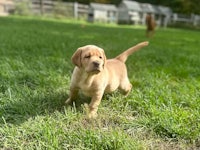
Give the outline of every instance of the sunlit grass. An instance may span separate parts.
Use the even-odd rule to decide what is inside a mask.
[[[198,148],[199,144],[200,131],[200,115],[199,111],[200,103],[200,58],[199,60],[200,53],[199,49],[200,45],[199,31],[175,29],[157,29],[155,36],[150,39],[145,39],[145,28],[111,25],[94,25],[82,22],[63,21],[31,18],[27,19],[10,17],[12,18],[0,18],[0,100],[0,148],[3,149],[149,149],[175,149]],[[71,56],[78,47],[88,44],[94,44],[103,48],[108,58],[113,57],[130,47],[144,40],[150,40],[150,45],[130,57],[127,62],[127,66],[130,80],[133,85],[133,89],[127,98],[117,92],[110,95],[105,95],[99,108],[99,116],[95,121],[87,120],[85,116],[85,110],[82,105],[84,101],[88,102],[88,99],[81,96],[76,106],[71,108],[63,106],[68,94],[70,79],[73,68],[71,61]]]

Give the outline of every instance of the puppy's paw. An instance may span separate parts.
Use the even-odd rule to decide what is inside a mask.
[[[90,112],[88,115],[89,120],[90,119],[94,119],[98,117],[98,114],[95,112]]]
[[[95,110],[91,110],[89,107],[89,105],[85,103],[84,105],[86,112],[86,116],[87,114],[88,119],[94,119],[98,117],[96,116],[98,116],[96,111]]]

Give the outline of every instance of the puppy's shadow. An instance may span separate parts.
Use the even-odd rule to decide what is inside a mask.
[[[89,104],[91,102],[91,98],[89,97],[84,96],[84,95],[79,93],[79,94],[75,100],[69,104],[66,104],[66,107],[73,107],[77,110],[76,111],[83,113],[84,110],[83,110],[85,106]]]
[[[8,102],[5,104],[1,105],[0,116],[1,114],[0,125],[3,124],[7,123],[8,124],[14,124],[16,125],[21,124],[26,121],[30,118],[36,118],[34,117],[50,114],[56,111],[62,112],[63,111],[64,113],[64,107],[65,107],[64,103],[66,99],[68,96],[66,91],[57,92],[53,91],[49,91],[48,93],[50,93],[48,95],[44,95],[41,93],[34,96],[29,96],[31,97],[26,96],[22,99],[20,99],[13,101]]]

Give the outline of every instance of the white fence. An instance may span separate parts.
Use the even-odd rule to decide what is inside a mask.
[[[29,12],[33,14],[38,14],[40,15],[47,14],[67,17],[70,18],[74,18],[78,19],[81,18],[86,20],[88,19],[88,15],[89,5],[86,5],[75,2],[75,3],[66,2],[49,0],[15,0],[16,3],[15,4],[13,0],[0,0],[0,15],[8,15],[9,13],[14,11],[14,9],[23,9],[18,12],[22,12],[24,8],[25,4]],[[186,15],[178,14],[174,13],[171,17],[171,21],[172,23],[176,23],[178,22],[190,24],[195,26],[199,26],[200,24],[200,15],[190,14],[192,15]],[[22,4],[23,2],[23,6]]]
[[[76,3],[68,2],[55,1],[49,0],[32,0],[31,6],[30,6],[32,13],[37,14],[54,14],[61,15],[65,17],[78,18],[83,18],[87,17],[88,11],[89,6],[87,5],[82,4],[75,2]]]
[[[200,15],[190,14],[192,15],[186,15],[174,13],[172,17],[173,24],[174,23],[180,22],[184,23],[191,24],[195,26],[200,25]]]

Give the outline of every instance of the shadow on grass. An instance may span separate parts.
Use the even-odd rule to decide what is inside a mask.
[[[30,118],[33,118],[40,115],[48,115],[53,113],[56,111],[60,111],[58,112],[64,113],[66,107],[71,107],[70,105],[66,105],[65,102],[68,97],[67,92],[68,94],[67,90],[55,91],[57,90],[50,89],[46,91],[27,91],[23,98],[17,98],[13,101],[12,96],[9,96],[9,92],[11,92],[11,89],[4,87],[1,86],[0,90],[0,94],[1,92],[7,95],[8,95],[7,99],[0,103],[1,104],[0,109],[0,113],[1,117],[0,121],[0,125],[7,124],[12,124],[17,125],[21,124],[26,121]],[[80,96],[75,102],[76,111],[79,112],[83,112],[83,109],[82,104],[91,102],[90,101],[90,99],[86,97],[84,97],[80,95]]]
[[[64,102],[66,98],[67,97],[66,92],[62,92],[56,93],[53,91],[48,91],[53,93],[46,95],[44,95],[30,96],[30,98],[26,97],[24,99],[20,99],[13,101],[12,101],[1,106],[1,110],[0,112],[2,117],[0,120],[0,124],[8,123],[13,124],[20,124],[29,119],[29,118],[33,118],[38,115],[42,115],[54,113],[52,112],[57,111],[63,111],[64,107]]]

